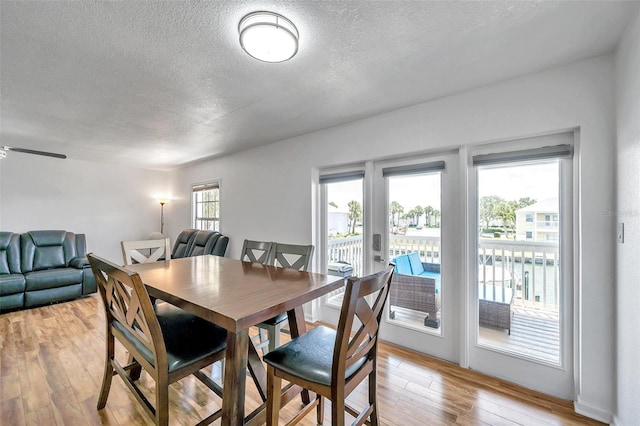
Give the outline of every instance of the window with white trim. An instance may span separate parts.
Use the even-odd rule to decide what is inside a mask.
[[[192,219],[193,227],[198,229],[205,230],[220,231],[220,186],[219,181],[213,181],[208,183],[192,185]]]

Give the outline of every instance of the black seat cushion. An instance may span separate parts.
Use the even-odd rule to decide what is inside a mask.
[[[196,362],[226,348],[226,330],[212,323],[165,302],[156,303],[155,309],[165,342],[167,351],[168,369],[170,373],[192,363]],[[148,362],[155,366],[152,353],[134,336],[129,332],[118,322],[114,322],[113,326],[123,333],[128,340],[132,342]]]
[[[287,373],[315,383],[330,386],[336,334],[335,330],[323,326],[319,326],[266,354],[263,359],[266,363]],[[366,356],[346,369],[345,375],[347,379],[354,374],[366,362]]]

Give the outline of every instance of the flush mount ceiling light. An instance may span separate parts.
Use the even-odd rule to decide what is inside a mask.
[[[239,24],[240,43],[245,52],[254,58],[266,62],[275,63],[289,60],[297,53],[299,34],[297,29],[293,23],[283,16],[272,12],[254,12],[243,17]]]

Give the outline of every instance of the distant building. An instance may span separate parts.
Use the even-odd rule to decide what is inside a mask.
[[[328,208],[328,231],[329,235],[343,234],[347,234],[349,231],[349,215],[347,211],[343,211],[333,206],[329,205]]]
[[[549,198],[518,210],[516,210],[516,240],[523,241],[559,241],[559,207],[558,198]]]

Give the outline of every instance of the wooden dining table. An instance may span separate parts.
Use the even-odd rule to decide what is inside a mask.
[[[248,369],[263,401],[266,401],[266,371],[249,336],[249,328],[286,311],[292,338],[302,334],[307,330],[302,305],[344,286],[344,278],[265,265],[216,256],[206,255],[131,265],[126,268],[138,273],[151,296],[161,299],[227,329],[227,349],[223,384],[222,425],[262,424],[266,418],[264,403],[245,417],[245,388]],[[302,392],[304,401],[309,399],[308,393]],[[290,394],[283,403],[296,396]]]

